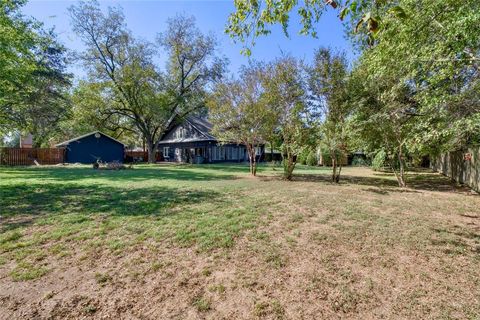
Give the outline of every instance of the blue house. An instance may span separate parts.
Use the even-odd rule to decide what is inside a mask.
[[[117,140],[99,131],[96,131],[89,133],[61,143],[55,146],[65,148],[65,162],[70,163],[81,163],[90,164],[95,162],[98,160],[104,162],[112,162],[114,161],[123,162],[124,159],[125,145]]]
[[[175,162],[198,163],[235,162],[241,162],[248,161],[248,154],[245,146],[234,143],[221,143],[211,134],[212,125],[209,121],[203,118],[192,116],[181,118],[176,116],[159,143],[158,147],[164,161]],[[263,161],[264,147],[263,144],[256,147],[256,151],[257,161]]]

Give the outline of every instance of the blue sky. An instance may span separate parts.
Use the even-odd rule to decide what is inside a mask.
[[[178,13],[195,16],[198,27],[204,32],[213,32],[219,41],[220,52],[230,59],[230,70],[234,75],[241,65],[248,63],[248,58],[240,54],[242,46],[234,43],[223,31],[229,14],[234,11],[233,0],[190,0],[186,1],[140,0],[131,0],[129,1],[100,1],[102,8],[119,5],[123,8],[128,26],[135,36],[151,41],[155,39],[157,33],[165,30],[167,19]],[[321,46],[328,46],[346,51],[350,61],[354,58],[352,46],[345,37],[342,26],[334,11],[330,10],[323,16],[321,21],[318,25],[318,39],[297,35],[300,28],[297,18],[292,18],[289,38],[285,37],[282,31],[277,26],[269,36],[259,38],[252,52],[252,58],[262,61],[269,61],[284,53],[288,53],[307,61],[311,61],[315,49]],[[74,1],[64,1],[30,0],[22,10],[25,15],[32,16],[42,22],[48,27],[54,27],[64,45],[71,49],[82,50],[82,43],[71,30],[67,8],[76,2]],[[79,77],[83,77],[85,73],[81,70],[81,66],[74,66],[71,70]],[[163,63],[165,57],[159,57],[159,63]]]

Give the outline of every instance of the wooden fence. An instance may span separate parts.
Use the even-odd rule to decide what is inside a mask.
[[[18,165],[34,165],[36,160],[39,165],[49,165],[63,163],[64,161],[64,150],[66,149],[60,148],[0,148],[0,165],[9,165],[13,166]]]
[[[127,150],[126,152],[125,150],[125,162],[147,162],[148,160],[148,152],[140,151],[131,151]],[[157,150],[156,157],[156,161],[163,161],[163,157],[161,153]]]
[[[433,157],[431,163],[432,168],[455,181],[459,183],[467,185],[474,190],[480,193],[480,147],[476,146],[464,150],[445,153],[437,157]]]

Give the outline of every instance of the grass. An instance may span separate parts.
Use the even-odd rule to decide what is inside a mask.
[[[480,292],[480,252],[479,197],[439,176],[425,171],[413,172],[408,175],[409,189],[399,189],[393,176],[387,173],[376,173],[364,168],[345,168],[341,185],[330,184],[328,168],[298,167],[293,183],[280,180],[281,169],[262,165],[256,178],[250,178],[246,165],[162,166],[138,165],[133,170],[115,171],[95,171],[88,167],[0,168],[0,298],[14,306],[23,301],[22,307],[0,306],[0,314],[31,317],[81,317],[90,312],[98,316],[115,314],[116,310],[133,310],[129,317],[140,317],[145,312],[157,318],[174,318],[181,314],[201,313],[213,318],[365,317],[370,318],[480,318],[480,301],[476,292]],[[44,300],[53,300],[57,303],[42,306]],[[37,290],[28,290],[29,284],[35,285]]]

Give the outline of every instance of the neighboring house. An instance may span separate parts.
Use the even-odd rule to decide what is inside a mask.
[[[125,145],[117,140],[99,131],[96,131],[89,133],[61,143],[55,146],[65,148],[65,162],[70,163],[93,163],[98,160],[104,162],[112,162],[114,161],[123,162],[125,153]]]
[[[239,162],[248,161],[248,156],[245,146],[232,143],[222,144],[211,134],[212,126],[207,120],[198,117],[188,116],[183,119],[176,117],[164,135],[159,144],[159,149],[165,161],[174,162],[201,163],[228,162]],[[264,151],[264,146],[257,147],[257,159],[261,161]]]
[[[32,148],[33,144],[33,138],[32,134],[29,134],[24,137],[20,137],[20,148]]]

